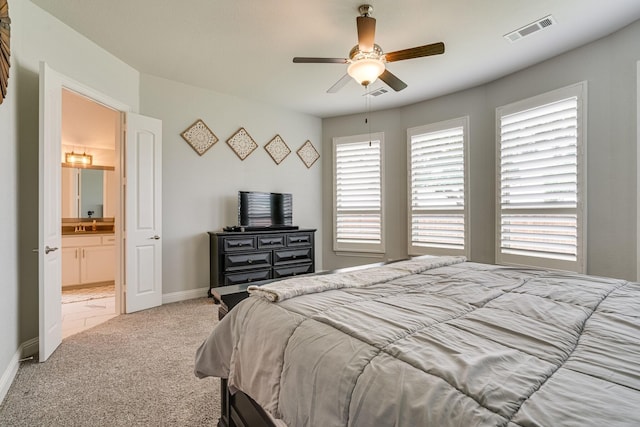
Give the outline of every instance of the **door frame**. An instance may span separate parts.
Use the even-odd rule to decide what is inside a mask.
[[[122,126],[123,119],[118,121],[118,135],[121,136],[115,140],[115,160],[116,177],[119,197],[116,203],[118,204],[117,209],[119,220],[115,222],[114,231],[116,243],[115,288],[116,292],[115,297],[116,314],[121,314],[125,313],[126,304],[124,295],[123,276],[125,269],[123,243],[123,231],[124,207],[123,199],[124,195],[123,186],[123,156],[124,134]],[[118,100],[95,89],[79,82],[55,70],[52,70],[58,75],[59,87],[55,89],[61,91],[64,89],[74,92],[92,101],[119,112],[121,116],[132,111],[131,106]],[[56,122],[51,124],[59,128],[52,130],[57,134],[61,134],[61,122]],[[52,132],[51,129],[43,129],[44,132]],[[45,157],[45,161],[51,160]],[[41,317],[43,312],[39,312]]]
[[[117,135],[119,135],[115,142],[115,169],[116,183],[118,190],[118,196],[116,200],[116,212],[118,212],[118,219],[115,223],[114,228],[115,244],[115,257],[116,261],[115,270],[115,300],[116,314],[121,314],[125,313],[126,303],[124,289],[122,285],[123,281],[124,264],[123,235],[124,209],[123,196],[123,145],[124,133],[122,127],[122,117],[117,124]],[[121,116],[131,111],[131,107],[80,83],[76,82],[71,79],[63,80],[61,89],[67,89],[88,99],[118,112]]]

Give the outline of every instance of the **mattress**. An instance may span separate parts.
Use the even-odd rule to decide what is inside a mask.
[[[358,272],[285,280],[257,290],[222,319],[196,353],[195,375],[227,378],[231,391],[242,390],[256,401],[274,418],[292,426],[636,426],[640,425],[640,283],[555,271],[487,265],[447,257],[410,260]]]

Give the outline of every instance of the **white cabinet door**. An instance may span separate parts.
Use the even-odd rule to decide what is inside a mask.
[[[80,249],[75,247],[69,247],[67,248],[63,247],[62,252],[62,285],[63,287],[80,283]]]
[[[82,253],[81,264],[81,283],[90,283],[108,281],[114,281],[115,246],[109,245],[107,246],[98,246],[84,247],[81,249]]]

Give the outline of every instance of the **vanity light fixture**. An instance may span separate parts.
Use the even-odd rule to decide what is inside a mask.
[[[65,153],[65,163],[84,165],[92,165],[92,155],[87,155],[86,153],[80,154],[74,153],[73,151],[70,153]]]

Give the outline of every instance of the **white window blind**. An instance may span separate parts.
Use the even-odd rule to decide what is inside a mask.
[[[581,210],[582,176],[581,152],[582,130],[581,92],[582,85],[572,88],[573,96],[567,96],[567,90],[560,91],[551,102],[547,99],[532,107],[525,102],[518,111],[499,110],[500,147],[499,152],[500,197],[499,206],[499,260],[582,272],[582,214]],[[545,97],[554,98],[553,93]]]
[[[382,145],[383,137],[382,133],[339,138],[334,138],[334,207],[334,251],[362,252],[384,252],[383,225],[382,157]]]
[[[409,250],[410,254],[466,254],[466,238],[467,232],[465,202],[466,185],[465,160],[467,118],[462,118],[420,127],[408,130],[409,153],[410,223]]]

